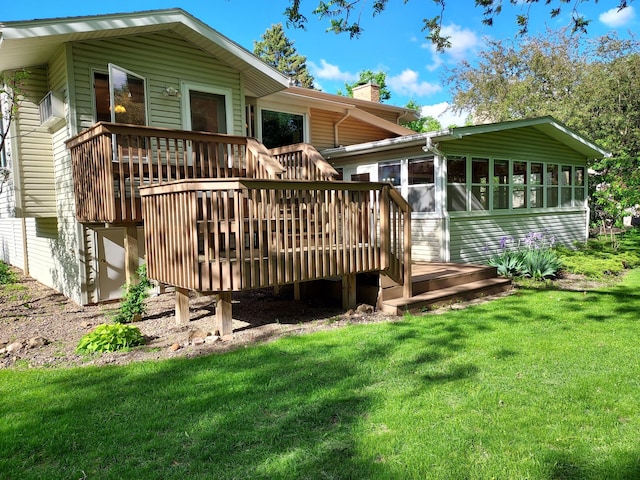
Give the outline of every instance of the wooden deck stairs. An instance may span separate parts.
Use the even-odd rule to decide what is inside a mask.
[[[409,298],[403,297],[403,287],[384,275],[380,277],[381,288],[378,304],[378,309],[386,313],[400,316],[406,312],[417,313],[433,308],[484,296],[494,295],[511,289],[511,280],[498,277],[495,268],[483,265],[440,263],[414,263],[412,269],[412,283],[413,295]]]

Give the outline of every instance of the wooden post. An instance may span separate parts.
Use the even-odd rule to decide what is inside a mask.
[[[342,301],[344,310],[348,310],[356,307],[356,275],[357,274],[353,273],[342,276]]]
[[[300,282],[296,282],[293,284],[294,290],[294,300],[299,301],[301,300],[301,284]]]
[[[139,251],[138,250],[138,233],[137,228],[134,224],[133,226],[127,226],[126,228],[124,240],[125,256],[125,279],[127,284],[137,284],[139,279],[136,274],[138,266]]]
[[[216,296],[216,328],[223,340],[230,340],[233,334],[232,317],[232,292],[219,292]]]
[[[176,287],[175,290],[175,316],[177,325],[183,325],[188,323],[190,319],[189,312],[189,293],[187,289]]]

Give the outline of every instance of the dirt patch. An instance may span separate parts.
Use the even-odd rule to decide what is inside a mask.
[[[128,351],[93,355],[76,354],[75,349],[81,337],[100,324],[111,322],[112,312],[117,309],[118,303],[80,307],[59,293],[14,270],[19,278],[18,283],[0,288],[0,368],[16,366],[31,367],[122,364],[134,361],[187,357],[226,351],[252,343],[270,341],[283,336],[336,328],[353,323],[369,323],[397,319],[378,313],[352,312],[346,315],[339,305],[318,300],[301,302],[292,299],[291,291],[285,288],[276,297],[270,289],[233,294],[233,338],[225,341],[207,337],[207,343],[201,343],[193,336],[199,332],[214,333],[215,302],[212,296],[194,296],[190,302],[190,323],[177,326],[174,314],[175,298],[171,292],[154,296],[147,300],[147,312],[141,321],[135,323],[145,337],[146,345]]]

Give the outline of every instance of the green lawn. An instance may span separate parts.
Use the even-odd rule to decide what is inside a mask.
[[[640,270],[635,269],[616,287],[589,292],[524,289],[509,297],[448,314],[411,317],[393,323],[353,326],[335,331],[286,338],[276,342],[209,357],[111,367],[68,369],[29,369],[0,371],[0,479],[422,479],[640,479]]]

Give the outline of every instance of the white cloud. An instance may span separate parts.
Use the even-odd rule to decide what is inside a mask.
[[[635,18],[635,11],[633,6],[629,6],[621,10],[617,8],[611,9],[603,13],[599,16],[599,20],[607,26],[611,28],[626,26]]]
[[[321,65],[319,66],[315,63],[308,60],[307,65],[312,75],[317,78],[328,80],[336,80],[346,82],[350,82],[357,79],[359,75],[348,72],[342,72],[337,65],[333,65],[329,63],[324,59],[320,60]]]
[[[449,62],[456,63],[466,58],[471,53],[477,50],[481,44],[481,40],[476,33],[469,29],[467,29],[455,24],[450,24],[442,27],[441,34],[444,37],[449,37],[451,45],[445,52],[441,53],[437,52],[435,46],[430,43],[423,44],[423,47],[431,50],[433,62],[427,68],[430,72],[439,68],[444,62],[445,57]]]
[[[469,112],[464,112],[460,114],[456,114],[448,109],[452,106],[447,102],[443,102],[436,104],[423,106],[420,113],[424,116],[431,116],[439,121],[443,128],[446,128],[452,125],[464,126],[469,115]]]
[[[443,88],[438,84],[431,83],[426,81],[420,81],[418,73],[410,69],[405,69],[403,72],[395,76],[387,77],[386,82],[390,89],[402,95],[413,97],[421,97],[428,96],[440,91]]]

